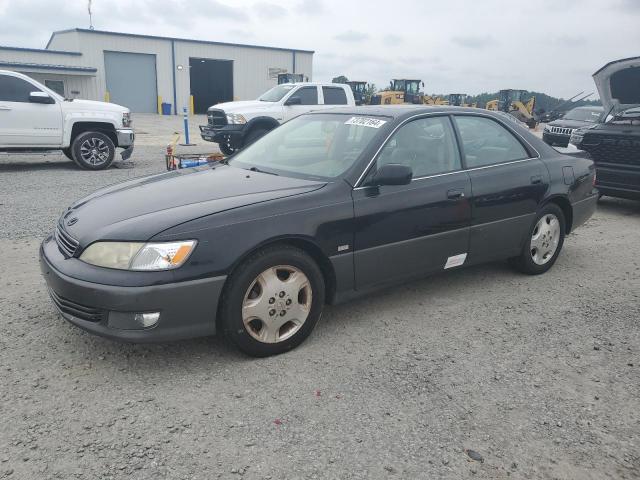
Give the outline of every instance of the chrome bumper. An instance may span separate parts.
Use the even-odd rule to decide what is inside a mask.
[[[118,147],[125,148],[134,145],[135,135],[133,129],[126,128],[124,129],[117,129],[116,134],[118,143]]]

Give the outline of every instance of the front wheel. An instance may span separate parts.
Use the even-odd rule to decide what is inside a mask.
[[[511,264],[518,270],[526,274],[535,275],[545,273],[553,266],[562,248],[566,231],[564,214],[556,204],[551,203],[544,206],[538,213],[530,231],[521,255],[510,260]]]
[[[257,252],[240,265],[231,276],[223,296],[221,312],[221,323],[229,338],[246,354],[257,357],[263,357],[282,353],[296,347],[308,337],[321,316],[325,297],[325,285],[321,270],[312,258],[300,249],[290,246],[273,246]]]
[[[71,147],[72,156],[77,165],[84,169],[91,170],[100,170],[107,169],[113,162],[115,155],[115,144],[106,134],[99,132],[86,132],[78,135],[73,141]]]
[[[227,134],[224,138],[218,145],[221,151],[225,156],[229,156],[232,155],[237,152],[238,148],[234,146],[231,140],[231,136]]]

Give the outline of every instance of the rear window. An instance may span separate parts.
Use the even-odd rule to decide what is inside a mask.
[[[324,105],[345,105],[348,103],[346,94],[343,88],[335,87],[323,87]]]

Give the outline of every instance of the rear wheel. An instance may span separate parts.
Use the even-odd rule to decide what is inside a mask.
[[[245,353],[252,356],[261,357],[283,353],[299,345],[308,337],[321,316],[325,295],[325,286],[321,270],[312,258],[300,249],[290,246],[273,246],[260,251],[250,257],[231,275],[223,297],[221,313],[221,323],[230,339]]]
[[[565,235],[565,218],[563,212],[556,204],[551,203],[544,206],[539,212],[531,228],[521,255],[510,260],[510,262],[515,268],[524,273],[533,275],[545,273],[553,266],[562,248]]]
[[[91,170],[100,170],[108,168],[113,162],[115,155],[115,146],[113,141],[106,134],[99,132],[86,132],[78,135],[73,141],[71,147],[71,152],[74,160],[81,168]]]

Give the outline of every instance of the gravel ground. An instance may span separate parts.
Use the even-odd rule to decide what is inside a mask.
[[[123,345],[89,335],[66,323],[55,313],[38,270],[37,247],[68,203],[103,185],[164,169],[162,146],[140,146],[134,154],[135,168],[83,173],[58,157],[0,160],[1,247],[5,266],[0,282],[0,479],[209,479],[213,478],[280,479],[392,479],[469,478],[640,479],[640,235],[640,203],[605,198],[591,221],[568,238],[556,266],[543,277],[522,276],[499,263],[457,271],[399,287],[365,299],[329,308],[308,342],[284,356],[257,360],[241,356],[220,337],[160,345]]]

